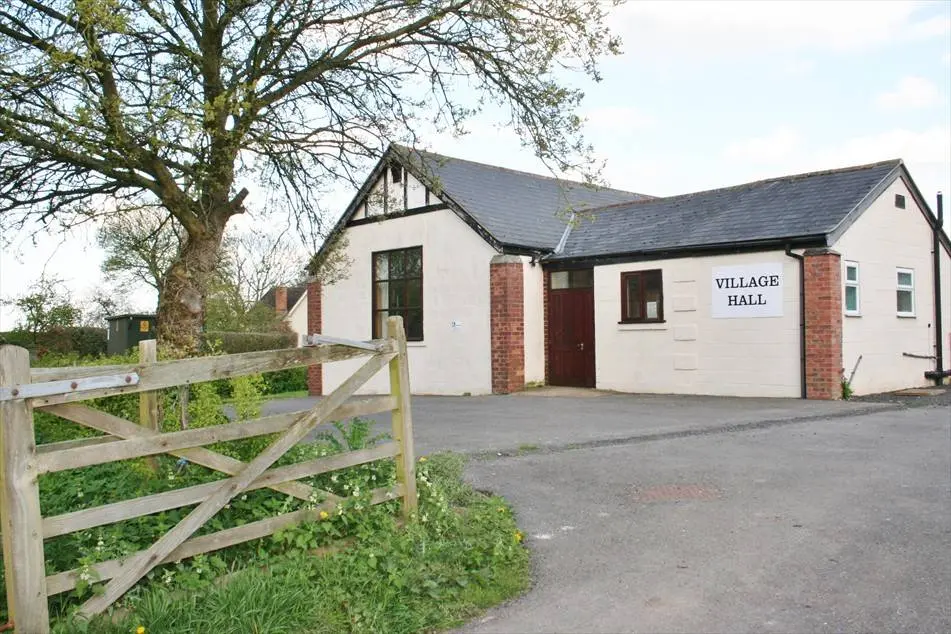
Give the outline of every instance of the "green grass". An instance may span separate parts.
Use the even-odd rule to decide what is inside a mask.
[[[89,622],[65,617],[56,621],[53,631],[58,634],[84,633],[127,634],[142,625],[148,634],[195,632],[273,634],[359,632],[413,632],[438,630],[456,626],[484,609],[524,592],[529,582],[528,556],[511,512],[505,500],[475,492],[460,479],[464,460],[459,455],[441,454],[419,463],[420,508],[417,517],[404,526],[397,524],[394,502],[293,529],[261,541],[268,554],[231,562],[227,579],[186,579],[187,567],[179,571],[183,581],[165,585],[160,574],[135,589],[116,613]],[[320,536],[350,537],[352,545],[322,557],[312,554],[313,546],[327,544]],[[269,547],[274,544],[305,544],[279,552]],[[302,536],[319,539],[299,541]]]

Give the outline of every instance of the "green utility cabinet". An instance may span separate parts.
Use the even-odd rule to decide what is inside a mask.
[[[108,325],[107,338],[107,351],[108,355],[123,354],[129,349],[137,346],[140,341],[156,338],[156,316],[152,314],[123,314],[107,318]]]

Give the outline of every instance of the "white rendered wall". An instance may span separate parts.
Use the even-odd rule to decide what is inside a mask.
[[[596,372],[598,388],[628,392],[783,397],[800,397],[799,263],[780,251],[759,253],[673,259],[594,267]],[[777,317],[715,319],[711,317],[712,275],[714,267],[758,264],[781,263],[783,275],[783,316]],[[621,324],[620,276],[622,272],[663,269],[664,324]]]
[[[832,247],[841,254],[844,280],[846,260],[859,264],[860,316],[843,316],[843,365],[848,376],[861,356],[852,384],[853,393],[862,394],[881,392],[929,384],[923,373],[934,368],[934,360],[910,357],[906,353],[927,357],[934,355],[934,299],[932,247],[932,231],[903,181],[899,178],[869,207]],[[915,290],[915,317],[897,317],[896,312],[896,271],[898,267],[914,270]],[[950,298],[942,297],[945,334],[948,327]],[[944,270],[942,279],[944,294],[951,288],[948,265]],[[895,206],[895,194],[905,195],[906,209],[900,209]],[[948,341],[945,335],[945,359],[948,354]]]
[[[352,262],[347,279],[324,287],[322,300],[323,334],[365,340],[371,338],[371,254],[376,251],[422,246],[423,272],[424,342],[409,342],[411,390],[419,394],[491,394],[491,364],[489,318],[489,262],[496,252],[450,210],[441,210],[347,228],[348,255]],[[361,360],[324,364],[324,392],[332,391],[361,364]],[[359,391],[364,394],[383,393],[389,391],[388,376],[385,370],[378,374]]]
[[[288,325],[292,331],[298,335],[298,348],[303,344],[303,339],[307,333],[307,295],[305,291],[297,303],[289,311],[284,320]]]
[[[543,293],[544,273],[541,264],[531,265],[531,258],[523,256],[523,271],[524,289],[523,293],[524,307],[524,349],[525,357],[524,366],[525,382],[544,382],[544,371],[545,352],[544,347],[544,310]]]

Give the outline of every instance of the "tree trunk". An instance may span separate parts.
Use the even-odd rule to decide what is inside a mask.
[[[165,276],[164,287],[160,293],[157,315],[159,345],[176,356],[194,355],[199,349],[201,332],[203,328],[206,296],[209,285],[215,273],[223,232],[222,228],[210,228],[196,236],[189,235],[182,246],[177,259],[173,262]]]

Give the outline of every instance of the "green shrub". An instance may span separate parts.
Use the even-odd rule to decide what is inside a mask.
[[[57,327],[44,332],[36,333],[35,342],[32,333],[21,330],[0,333],[0,344],[6,344],[15,345],[29,349],[39,358],[51,353],[56,354],[73,354],[83,357],[93,357],[105,354],[107,345],[106,332],[105,328],[79,327]]]
[[[308,389],[307,380],[307,367],[297,367],[264,374],[263,377],[265,386],[264,393],[270,395],[281,394],[291,392],[304,391]]]
[[[297,345],[297,333],[256,333],[209,331],[204,333],[204,345],[206,349],[227,353],[236,353],[291,348]]]

